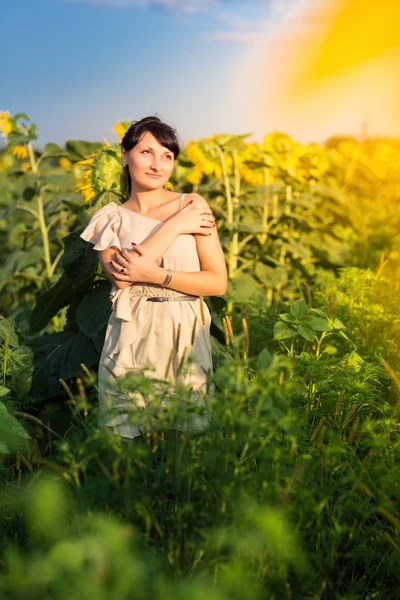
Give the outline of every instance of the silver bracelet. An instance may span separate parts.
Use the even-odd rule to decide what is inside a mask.
[[[165,279],[161,285],[164,286],[168,285],[172,278],[172,271],[171,269],[167,269],[167,274],[165,278]]]

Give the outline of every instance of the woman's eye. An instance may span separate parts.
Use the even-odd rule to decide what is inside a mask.
[[[172,160],[172,155],[165,155],[171,160]],[[142,152],[142,153],[149,152],[149,150],[145,150],[143,151]]]

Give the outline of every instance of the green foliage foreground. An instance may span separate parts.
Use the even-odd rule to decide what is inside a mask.
[[[339,280],[328,276],[314,289],[315,310],[302,301],[247,313],[249,336],[236,319],[227,346],[214,342],[215,373],[205,408],[194,408],[187,388],[177,388],[172,402],[160,409],[160,399],[168,400],[171,391],[142,376],[118,378],[112,383],[121,389],[142,391],[150,401],[146,412],[132,412],[131,421],[140,423],[145,433],[143,440],[125,443],[111,432],[97,429],[96,376],[88,371],[78,395],[70,391],[71,429],[63,438],[32,422],[25,423],[36,437],[33,444],[20,439],[17,461],[11,460],[8,466],[15,479],[4,486],[0,499],[3,549],[0,596],[8,599],[165,598],[265,599],[326,598],[397,598],[399,586],[400,522],[398,514],[400,473],[399,396],[395,382],[374,355],[382,340],[396,344],[393,326],[384,333],[385,323],[394,323],[400,293],[391,288],[390,281],[356,269],[344,269]],[[169,428],[206,409],[211,420],[207,430],[173,437]],[[38,444],[38,431],[45,431],[49,441],[44,451]],[[289,327],[285,336],[279,322]],[[308,339],[313,325],[316,338]],[[265,346],[276,348],[273,354]]]

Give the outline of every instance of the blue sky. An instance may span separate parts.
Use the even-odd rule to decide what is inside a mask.
[[[3,24],[0,42],[0,110],[27,113],[37,126],[39,148],[50,141],[62,144],[69,139],[100,141],[104,136],[110,143],[118,139],[111,127],[120,120],[133,121],[154,113],[177,129],[183,143],[217,133],[250,134],[247,141],[261,141],[265,134],[275,131],[284,131],[300,142],[322,142],[333,134],[359,135],[364,126],[370,134],[384,135],[393,131],[398,97],[393,56],[384,56],[355,67],[325,81],[302,97],[289,98],[286,85],[295,79],[301,65],[299,58],[306,49],[312,57],[317,51],[309,40],[323,28],[314,11],[318,5],[323,8],[340,0],[3,0],[2,10]]]
[[[183,141],[225,131],[246,132],[246,119],[238,120],[232,90],[235,68],[246,50],[259,35],[260,21],[266,19],[271,6],[260,0],[235,1],[201,0],[160,0],[156,3],[140,0],[21,0],[7,3],[2,7],[3,23],[1,45],[2,62],[0,68],[1,85],[0,109],[14,112],[26,112],[37,125],[40,146],[49,141],[63,143],[68,139],[100,140],[104,135],[110,142],[117,138],[112,131],[113,124],[122,119],[133,120],[155,113],[176,128]],[[241,93],[239,80],[236,92]]]

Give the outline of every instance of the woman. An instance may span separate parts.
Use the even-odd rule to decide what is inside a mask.
[[[100,424],[110,428],[125,441],[141,436],[140,428],[130,423],[127,408],[145,408],[146,402],[142,395],[134,392],[127,394],[109,388],[110,378],[138,370],[151,377],[175,384],[179,376],[194,391],[193,400],[202,403],[208,375],[212,373],[210,330],[211,317],[207,306],[199,296],[220,295],[225,293],[227,282],[226,265],[211,210],[203,197],[196,193],[181,194],[163,189],[172,172],[180,149],[174,129],[154,116],[135,122],[126,132],[121,142],[121,156],[127,183],[128,197],[122,205],[111,202],[96,212],[81,235],[84,240],[91,242],[99,253],[99,258],[103,271],[113,284],[111,292],[112,307],[99,366],[99,384]],[[189,425],[185,424],[183,429],[202,429],[206,419],[198,417]],[[107,415],[108,406],[113,409],[113,414]]]

